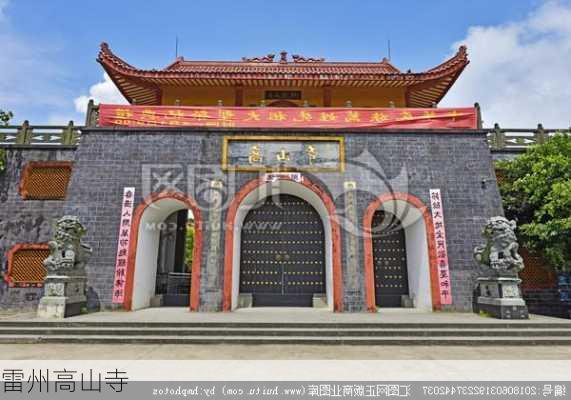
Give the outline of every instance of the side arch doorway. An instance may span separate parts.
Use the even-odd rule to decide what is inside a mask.
[[[191,310],[197,311],[199,304],[199,286],[202,240],[200,211],[193,199],[179,192],[163,192],[150,195],[134,210],[129,259],[127,267],[126,288],[124,306],[125,310],[134,310],[156,306],[186,306],[190,305]]]
[[[372,238],[373,246],[374,282],[375,288],[375,303],[377,307],[399,307],[403,306],[403,300],[409,297],[408,276],[405,232],[401,222],[394,214],[382,210],[378,210],[373,214],[372,228],[373,236]]]
[[[176,211],[167,217],[164,222],[159,224],[159,244],[157,260],[157,269],[155,289],[155,294],[151,300],[151,306],[160,306],[173,307],[190,305],[191,269],[192,265],[195,230],[194,217],[191,210],[184,210]]]
[[[240,283],[239,290],[241,295],[251,296],[251,305],[255,307],[260,306],[277,306],[312,307],[316,297],[324,297],[326,292],[325,267],[325,236],[324,227],[319,214],[308,202],[299,197],[286,194],[280,194],[267,197],[256,204],[247,214],[242,225],[240,265]]]
[[[367,305],[368,311],[375,312],[380,308],[397,307],[415,308],[427,311],[440,308],[438,292],[438,278],[435,260],[435,248],[430,214],[425,205],[413,195],[396,192],[382,195],[370,203],[366,210],[363,221],[363,226],[367,234],[364,239],[365,263],[365,282]]]

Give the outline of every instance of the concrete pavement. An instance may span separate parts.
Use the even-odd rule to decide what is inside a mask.
[[[571,346],[532,346],[526,347],[492,346],[488,347],[456,346],[358,346],[264,345],[133,345],[103,345],[29,344],[12,344],[8,345],[0,345],[0,359],[40,359],[44,360],[55,359],[129,359],[212,360],[222,359],[243,360],[253,359],[266,360],[322,359],[327,360],[337,359],[354,360],[364,359],[433,360],[499,360],[536,359],[571,360]]]
[[[186,308],[181,307],[175,308],[162,307],[160,308],[149,308],[130,312],[120,311],[105,311],[65,318],[64,322],[185,322],[189,323],[202,322],[224,322],[228,323],[237,322],[274,323],[288,322],[307,323],[384,323],[484,323],[552,323],[571,324],[570,320],[535,315],[531,315],[529,320],[502,320],[484,317],[473,313],[439,312],[434,312],[412,309],[383,309],[376,313],[335,313],[326,309],[312,308],[263,307],[257,308],[244,308],[229,312],[206,313],[202,312],[191,312]],[[34,313],[5,316],[5,320],[26,320],[43,321],[36,317]]]

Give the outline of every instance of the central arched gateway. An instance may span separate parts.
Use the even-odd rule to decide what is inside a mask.
[[[244,243],[242,235],[246,237],[250,233],[243,230],[244,225],[256,215],[249,212],[267,204],[267,211],[276,212],[275,205],[269,205],[267,199],[272,197],[299,204],[289,204],[287,208],[299,207],[298,213],[305,210],[314,219],[320,218],[321,226],[313,225],[318,233],[307,233],[306,238],[314,235],[315,248],[305,248],[310,251],[322,250],[324,261],[319,261],[317,253],[306,260],[314,262],[312,269],[308,270],[314,278],[305,280],[305,287],[319,287],[318,280],[322,279],[323,291],[312,289],[297,290],[300,300],[305,294],[305,301],[316,299],[316,304],[322,304],[335,311],[342,311],[342,300],[340,232],[334,203],[330,196],[305,176],[300,182],[285,178],[280,178],[272,182],[267,182],[262,178],[250,181],[235,195],[229,207],[226,219],[225,263],[223,309],[228,312],[241,306],[252,305],[242,303],[241,291],[252,291],[251,284],[245,285],[245,275],[240,271],[249,263],[243,263],[242,256],[251,253],[243,253],[242,245],[254,245],[244,250],[264,250],[255,243]],[[288,274],[272,274],[283,279],[290,275],[292,290],[284,290],[284,294],[291,294],[280,299],[274,298],[272,305],[285,305],[294,300],[293,295],[296,291],[292,281],[303,274],[290,274],[288,272],[302,272],[301,267],[283,263],[292,260],[293,254],[272,254],[275,261],[292,268],[278,267]],[[274,282],[274,286],[281,291],[283,286],[277,279],[267,279],[263,282]],[[301,241],[299,232],[290,234],[299,239],[279,239]],[[267,258],[250,258],[251,261],[271,261]],[[290,229],[284,228],[275,235],[280,236]],[[269,272],[269,263],[262,269]],[[298,231],[311,229],[297,228]],[[303,246],[295,251],[303,251]],[[276,304],[283,299],[283,304]],[[275,259],[280,255],[280,260]],[[323,278],[318,278],[320,273]]]
[[[297,196],[280,194],[265,197],[249,211],[244,220],[241,231],[240,274],[239,295],[249,299],[252,306],[285,306],[312,307],[315,301],[322,299],[326,291],[325,248],[325,237],[323,223],[319,214],[308,202]]]

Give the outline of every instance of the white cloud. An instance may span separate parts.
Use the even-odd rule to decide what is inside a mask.
[[[7,30],[0,32],[0,43],[2,43],[2,55],[0,59],[0,71],[2,71],[2,78],[0,82],[0,104],[16,107],[31,103],[45,106],[65,104],[66,100],[57,82],[64,79],[64,74],[60,67],[53,59],[59,50],[49,45],[35,45]]]
[[[89,95],[82,95],[74,99],[75,108],[77,112],[84,113],[87,111],[87,106],[90,99],[94,100],[96,104],[99,103],[126,104],[127,102],[123,96],[116,87],[108,75],[104,73],[103,77],[103,81],[97,83],[91,86],[89,90]]]
[[[0,54],[0,109],[13,111],[15,116],[12,122],[18,124],[27,119],[33,124],[67,124],[69,120],[82,125],[89,98],[93,98],[96,102],[121,103],[125,101],[108,76],[104,75],[102,81],[91,86],[87,95],[73,98],[79,93],[70,87],[74,82],[70,64],[62,63],[62,54],[66,49],[57,39],[29,38],[13,29],[10,18],[5,12],[10,0],[0,0],[0,42],[2,46]]]
[[[5,14],[4,11],[8,5],[9,1],[7,0],[0,0],[0,21],[1,21],[5,18]]]
[[[59,114],[55,113],[57,114],[52,114],[48,115],[46,124],[49,125],[66,125],[71,121],[73,121],[75,125],[82,125],[84,121],[82,120],[78,120],[76,115]]]
[[[9,15],[5,13],[6,7],[10,5],[8,0],[0,0],[0,41],[1,45],[0,66],[0,109],[9,110],[14,113],[13,123],[17,124],[27,119],[33,124],[41,124],[46,123],[48,119],[52,119],[51,115],[68,115],[72,118],[80,117],[73,112],[71,105],[72,92],[67,86],[69,79],[69,66],[61,62],[61,55],[64,49],[57,39],[37,38],[31,39],[13,29]]]
[[[532,128],[540,121],[545,127],[558,128],[570,127],[571,121],[571,13],[571,6],[557,1],[551,1],[545,3],[521,21],[495,26],[475,26],[470,28],[465,39],[453,45],[456,50],[460,44],[467,44],[471,62],[449,93],[441,103],[441,106],[468,106],[477,101],[481,104],[485,127],[497,122],[503,127],[524,128]]]

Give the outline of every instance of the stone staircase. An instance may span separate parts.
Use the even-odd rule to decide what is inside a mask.
[[[0,344],[19,343],[23,344],[46,343],[86,344],[91,343],[122,344],[284,344],[341,345],[479,345],[493,346],[518,345],[571,345],[571,323],[548,322],[536,323],[520,322],[464,323],[335,323],[235,322],[78,322],[56,321],[13,321],[0,321]]]

